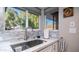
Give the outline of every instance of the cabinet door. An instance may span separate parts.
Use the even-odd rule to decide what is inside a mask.
[[[58,42],[56,42],[44,48],[37,52],[58,52],[59,45],[58,47]]]
[[[52,50],[50,51],[54,52],[58,52],[58,42],[57,42],[53,44],[52,45]]]
[[[52,45],[49,46],[45,48],[38,52],[51,52]]]

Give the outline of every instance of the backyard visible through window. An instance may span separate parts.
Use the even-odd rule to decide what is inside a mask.
[[[46,17],[46,25],[48,29],[53,30],[58,30],[59,28],[59,23],[58,12],[54,12],[56,13],[52,13],[51,16],[52,17]]]
[[[5,11],[5,30],[13,30],[17,29],[15,30],[20,29],[24,29],[25,27],[25,25],[26,21],[25,23],[26,18],[26,14],[25,11],[19,9],[13,8],[6,8]]]
[[[56,30],[57,24],[56,20],[54,19],[55,20],[48,18],[46,18],[46,25],[48,29],[52,30]]]
[[[30,27],[34,29],[38,29],[39,27],[39,16],[31,13],[29,13],[28,20],[29,27]]]
[[[53,25],[54,21],[52,19],[48,18],[46,18],[46,24],[48,29],[53,29]]]

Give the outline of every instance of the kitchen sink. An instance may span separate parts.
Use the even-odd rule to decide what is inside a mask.
[[[14,52],[18,52],[23,51],[27,49],[38,45],[43,43],[45,41],[43,40],[31,40],[33,41],[24,42],[17,44],[11,45],[12,48]]]

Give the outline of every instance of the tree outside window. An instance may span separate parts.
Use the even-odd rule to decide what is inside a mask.
[[[29,27],[32,27],[34,29],[38,29],[39,27],[39,16],[37,15],[35,15],[31,13],[29,13],[28,17],[28,21]]]
[[[9,30],[20,29],[24,29],[25,28],[25,24],[26,22],[25,21],[26,19],[26,15],[25,11],[20,10],[15,8],[6,8],[5,13],[5,30]]]

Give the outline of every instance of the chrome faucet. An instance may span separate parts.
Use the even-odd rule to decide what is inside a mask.
[[[29,39],[32,35],[33,33],[32,32],[32,28],[30,27],[26,28],[25,27],[25,31],[24,40],[25,40]],[[29,28],[31,31],[28,31]]]
[[[25,28],[24,36],[24,40],[27,40],[27,28]]]

